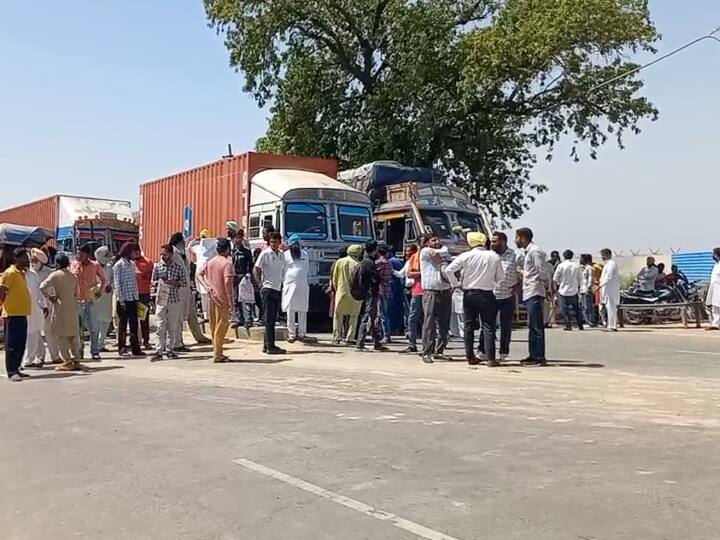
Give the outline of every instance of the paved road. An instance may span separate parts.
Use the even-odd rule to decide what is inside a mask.
[[[109,359],[93,366],[90,374],[70,376],[42,370],[32,381],[0,386],[2,418],[0,532],[5,540],[122,539],[431,539],[566,540],[635,539],[717,539],[720,528],[718,497],[720,490],[720,337],[691,330],[613,333],[552,331],[549,337],[553,368],[468,369],[461,361],[424,365],[417,358],[395,354],[357,354],[344,348],[292,346],[286,358],[264,358],[256,344],[243,344],[230,352],[236,364],[212,365],[204,349],[185,360],[152,364],[147,361]],[[512,347],[519,358],[525,344],[521,333]],[[459,342],[451,352],[460,356]]]

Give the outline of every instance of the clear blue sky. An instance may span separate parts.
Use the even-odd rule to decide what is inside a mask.
[[[251,149],[266,127],[266,115],[241,91],[242,77],[230,69],[222,41],[206,24],[201,0],[172,0],[108,2],[77,0],[70,2],[5,0],[0,5],[0,208],[60,192],[137,200],[140,182],[219,158],[231,142],[236,152]],[[538,241],[547,248],[586,250],[608,246],[618,249],[680,247],[690,249],[720,245],[717,209],[720,193],[718,121],[720,117],[720,44],[709,41],[645,72],[647,92],[662,112],[659,122],[645,124],[641,136],[627,138],[627,150],[604,147],[597,162],[572,163],[563,148],[552,164],[541,164],[534,177],[550,187],[522,221],[535,228]],[[720,25],[720,1],[703,0],[681,3],[668,0],[652,0],[651,5],[663,38],[660,47],[664,52]]]

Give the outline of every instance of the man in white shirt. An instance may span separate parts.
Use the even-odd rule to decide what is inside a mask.
[[[654,257],[647,257],[646,262],[646,266],[638,273],[637,278],[640,291],[648,293],[654,292],[656,288],[656,281],[659,274],[659,270],[655,263]]]
[[[451,259],[447,247],[443,247],[437,234],[431,234],[428,240],[428,245],[420,251],[420,275],[423,289],[422,302],[424,314],[424,320],[422,330],[423,353],[422,358],[424,363],[433,363],[433,359],[445,359],[444,352],[449,340],[449,331],[452,308],[452,292],[450,284],[445,277],[441,267]],[[436,343],[436,326],[439,330],[439,338]]]
[[[261,252],[255,264],[254,273],[257,283],[261,284],[261,292],[264,306],[265,326],[263,352],[269,354],[285,354],[286,351],[275,345],[275,327],[281,306],[281,293],[286,265],[285,255],[278,250],[283,237],[278,233],[272,232],[269,239],[269,247]]]
[[[582,285],[583,277],[583,272],[581,267],[573,261],[574,254],[571,250],[567,250],[563,253],[564,261],[557,266],[554,275],[553,279],[557,287],[560,303],[565,322],[565,331],[572,331],[571,310],[574,314],[579,328],[579,330],[584,330],[583,321],[583,317],[579,302],[579,292]]]
[[[470,366],[477,366],[480,361],[474,354],[474,321],[480,316],[485,353],[490,367],[497,367],[501,364],[496,359],[495,345],[497,308],[495,301],[494,290],[504,277],[499,254],[486,249],[487,237],[481,232],[470,232],[467,236],[467,243],[472,249],[460,255],[445,268],[445,274],[453,287],[461,286],[464,292],[463,302],[464,314],[464,339],[466,359]],[[460,282],[456,277],[456,272],[460,272]]]
[[[602,249],[601,254],[602,258],[605,263],[603,269],[600,280],[601,294],[601,303],[605,305],[607,316],[607,330],[617,332],[617,313],[620,300],[620,278],[617,264],[612,259],[612,253],[610,249]]]
[[[546,293],[550,279],[547,273],[546,256],[544,252],[533,243],[533,231],[528,228],[521,228],[516,231],[516,245],[525,251],[523,266],[523,300],[527,308],[529,336],[528,343],[530,356],[521,362],[522,365],[529,365],[546,366],[544,322],[543,311]]]

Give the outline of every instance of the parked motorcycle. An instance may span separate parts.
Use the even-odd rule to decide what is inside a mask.
[[[671,285],[662,285],[657,287],[655,291],[649,292],[639,290],[636,282],[632,287],[626,291],[621,292],[621,304],[642,305],[647,306],[669,304],[683,304],[697,302],[701,300],[696,282],[680,280]],[[676,322],[682,320],[682,309],[686,310],[687,321],[693,321],[695,317],[695,311],[692,307],[686,306],[673,307],[669,306],[653,310],[645,309],[629,309],[623,310],[625,321],[633,325],[668,322]]]

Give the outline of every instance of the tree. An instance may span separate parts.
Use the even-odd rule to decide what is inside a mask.
[[[245,88],[261,106],[270,104],[271,117],[267,134],[257,142],[259,150],[338,157],[345,168],[387,158],[411,165],[436,166],[504,219],[518,218],[545,187],[529,180],[538,155],[551,159],[557,142],[566,135],[574,140],[571,157],[578,160],[583,146],[594,160],[597,148],[613,137],[622,148],[625,132],[639,133],[639,121],[657,118],[658,111],[640,92],[644,83],[636,76],[621,79],[594,91],[599,84],[636,67],[627,57],[637,51],[654,51],[653,45],[659,38],[645,0],[204,0],[210,24],[224,35],[232,66],[245,75]]]

